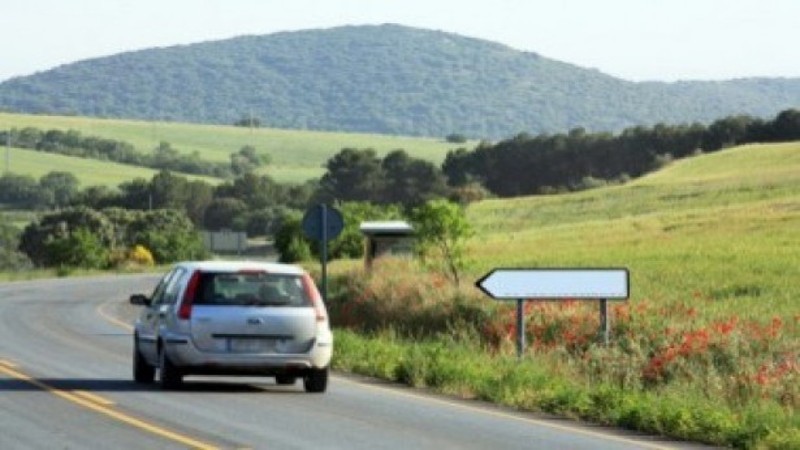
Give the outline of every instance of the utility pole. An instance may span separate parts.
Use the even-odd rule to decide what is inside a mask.
[[[6,144],[5,173],[10,173],[10,159],[11,137],[11,131],[10,128],[6,136]]]

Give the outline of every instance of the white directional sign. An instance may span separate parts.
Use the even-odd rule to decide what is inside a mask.
[[[629,273],[627,269],[495,269],[476,282],[476,286],[490,296],[497,299],[627,299],[629,295]]]

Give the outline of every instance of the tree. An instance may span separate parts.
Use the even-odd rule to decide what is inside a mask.
[[[98,210],[120,204],[121,200],[120,192],[103,185],[97,185],[95,186],[90,186],[76,193],[72,201],[73,206],[84,206]]]
[[[800,110],[794,109],[788,109],[778,114],[772,124],[772,139],[778,141],[790,141],[800,139]]]
[[[465,243],[474,233],[466,219],[465,210],[459,205],[443,200],[432,200],[412,210],[411,217],[415,232],[417,252],[422,261],[443,264],[457,287],[460,281],[459,272],[465,267]]]
[[[121,193],[120,206],[129,209],[147,210],[152,208],[152,193],[150,184],[145,178],[137,178],[130,181],[121,183],[119,186]]]
[[[149,189],[152,196],[152,208],[157,209],[184,209],[189,199],[189,182],[185,177],[175,175],[167,170],[162,170],[151,179]]]
[[[445,138],[448,143],[455,143],[460,144],[465,143],[467,142],[467,138],[462,134],[458,133],[450,133],[452,134],[448,134]]]
[[[205,210],[203,222],[205,228],[209,230],[214,230],[233,229],[235,220],[241,215],[247,211],[247,206],[243,201],[236,198],[219,198],[213,200]]]
[[[38,183],[33,177],[27,175],[5,174],[0,177],[0,203],[6,203],[19,208],[32,209],[47,205],[48,201],[48,196],[42,190]]]
[[[473,156],[478,152],[470,153],[466,148],[460,148],[453,151],[448,151],[442,166],[442,170],[447,179],[448,185],[453,186],[462,186],[467,184],[474,180],[475,176],[478,172],[477,166],[475,168],[477,158]]]
[[[255,147],[248,145],[241,148],[237,153],[233,153],[230,155],[231,161],[231,169],[234,175],[238,176],[252,172],[262,165],[262,159],[256,152]]]
[[[382,169],[380,160],[373,149],[365,149],[361,150],[350,148],[345,148],[328,161],[326,165],[327,171],[322,177],[317,197],[320,202],[330,203],[336,201],[375,201],[383,190],[384,182],[384,173]]]
[[[234,122],[234,126],[256,128],[260,127],[262,123],[260,119],[252,116],[243,116],[241,119]]]
[[[187,197],[185,205],[186,213],[195,225],[200,226],[203,222],[205,211],[212,201],[214,188],[210,184],[198,180],[189,182],[187,186]]]
[[[431,199],[446,196],[447,192],[447,187],[443,173],[433,164],[424,160],[409,157],[404,150],[396,150],[389,153],[382,161],[381,166],[385,175],[384,192],[381,200],[385,203],[397,203],[409,208],[420,205]]]
[[[59,208],[65,207],[70,204],[73,199],[77,196],[79,187],[79,182],[76,176],[70,172],[56,171],[52,171],[40,178],[39,185],[48,197],[52,199],[51,206]]]
[[[279,227],[281,223],[282,218],[288,214],[291,209],[284,206],[274,206],[255,210],[249,210],[244,213],[241,218],[248,236],[264,236],[274,234]]]
[[[170,143],[165,141],[161,141],[158,146],[153,150],[151,166],[156,168],[163,169],[172,167],[179,158],[180,160],[180,153],[172,147]]]
[[[238,199],[246,203],[247,207],[251,209],[259,209],[267,207],[279,205],[286,200],[283,188],[270,177],[266,175],[259,175],[249,172],[235,179],[232,184],[228,183],[218,186],[215,190],[215,198],[229,197]]]
[[[705,150],[713,151],[743,143],[748,134],[749,127],[756,120],[751,117],[742,115],[740,116],[731,116],[716,121],[708,127],[704,141],[702,145]]]

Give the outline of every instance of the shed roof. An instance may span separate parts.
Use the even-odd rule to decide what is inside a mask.
[[[404,221],[372,221],[368,222],[362,222],[359,229],[363,234],[372,235],[408,235],[413,234],[413,227],[408,223]]]

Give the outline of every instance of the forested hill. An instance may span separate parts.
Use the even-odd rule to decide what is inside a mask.
[[[637,124],[704,122],[739,113],[765,117],[800,104],[800,79],[746,79],[720,82],[636,83],[489,42],[448,33],[390,25],[356,26],[242,37],[227,40],[131,52],[69,64],[48,71],[0,82],[0,109],[13,111],[230,124],[252,116],[267,126],[290,128],[437,136],[455,133],[477,138],[500,138],[522,133],[559,132],[580,126],[592,131],[617,130]]]

